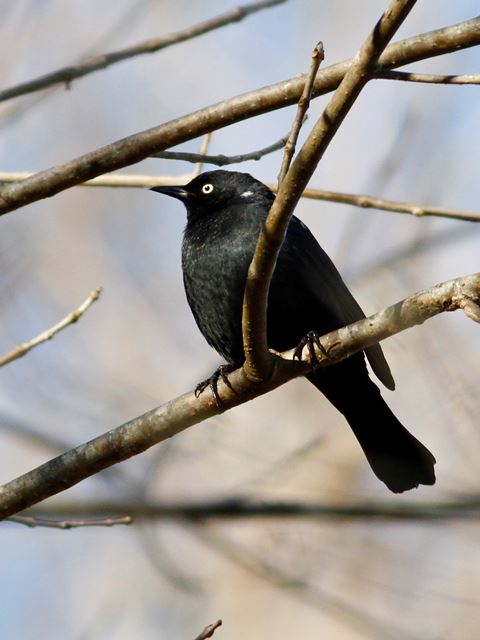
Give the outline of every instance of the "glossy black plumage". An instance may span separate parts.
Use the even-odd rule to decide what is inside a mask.
[[[183,187],[157,187],[153,189],[182,200],[187,208],[187,221],[182,248],[182,268],[187,299],[199,328],[209,344],[230,364],[240,367],[244,361],[241,324],[243,296],[247,271],[253,254],[259,232],[273,200],[273,194],[267,187],[246,173],[213,171],[202,174]],[[344,283],[336,268],[305,225],[298,218],[292,217],[270,287],[268,307],[268,345],[280,352],[295,347],[310,330],[323,334],[362,318],[364,314]],[[376,475],[394,492],[401,492],[423,484],[434,484],[434,458],[429,451],[401,425],[385,403],[377,387],[369,378],[363,353],[359,353],[337,364],[321,369],[307,377],[332,403],[345,416]],[[394,389],[394,382],[380,347],[376,345],[365,351],[376,375],[390,389]]]

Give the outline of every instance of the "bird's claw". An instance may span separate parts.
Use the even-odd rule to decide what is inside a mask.
[[[313,371],[319,367],[319,361],[315,349],[315,345],[323,355],[328,356],[327,352],[321,343],[320,338],[320,334],[314,331],[309,331],[301,340],[294,352],[293,359],[301,360],[302,358],[303,349],[307,347],[308,352]]]
[[[236,393],[227,376],[227,374],[235,370],[234,365],[226,364],[218,367],[210,377],[200,382],[196,387],[194,393],[197,398],[203,393],[207,387],[209,387],[214,398],[217,408],[222,408],[223,403],[218,392],[218,382],[220,378],[225,385],[235,393]]]

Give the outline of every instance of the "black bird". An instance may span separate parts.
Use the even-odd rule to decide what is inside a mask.
[[[188,301],[198,326],[208,343],[233,367],[240,367],[244,361],[242,334],[242,305],[247,274],[259,233],[275,196],[265,185],[246,173],[218,170],[203,173],[184,186],[154,186],[153,190],[181,200],[187,208],[187,223],[182,244],[182,264],[184,284]],[[392,492],[399,493],[416,487],[420,484],[431,485],[435,482],[434,466],[435,458],[396,418],[381,396],[378,388],[369,378],[364,356],[368,358],[374,372],[387,388],[395,389],[390,369],[378,344],[335,364],[315,371],[306,376],[346,418],[376,475]],[[309,230],[299,219],[293,216],[277,261],[269,292],[267,316],[269,347],[281,352],[296,346],[311,332],[321,335],[365,317],[360,307],[346,286],[336,268]]]

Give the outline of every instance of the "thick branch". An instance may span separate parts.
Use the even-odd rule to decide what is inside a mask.
[[[417,0],[393,0],[359,51],[335,93],[317,122],[279,186],[277,194],[257,242],[255,253],[249,268],[243,303],[242,325],[245,360],[244,368],[248,379],[263,380],[271,374],[271,368],[267,340],[267,302],[270,283],[291,216],[302,194],[325,151],[362,89],[374,73],[379,57],[414,5]]]
[[[234,22],[238,22],[258,11],[285,2],[285,0],[260,0],[256,2],[236,7],[220,15],[193,26],[159,38],[152,38],[130,47],[113,52],[92,56],[77,64],[68,66],[7,89],[0,91],[0,102],[45,89],[57,84],[65,84],[69,86],[73,81],[96,71],[102,70],[116,63],[141,55],[155,53],[165,48],[194,38]]]
[[[218,408],[213,398],[206,393],[196,399],[193,391],[189,392],[49,461],[37,468],[0,487],[0,518],[4,519],[70,487],[104,469],[116,463],[127,459],[170,437],[206,419],[263,394],[298,376],[304,375],[309,369],[307,358],[301,363],[292,361],[293,349],[275,360],[274,374],[267,383],[251,383],[246,377],[242,368],[230,374],[229,379],[235,391],[220,382],[219,387],[223,403],[222,409]],[[328,334],[320,339],[329,357],[318,351],[319,366],[325,366],[338,361],[379,341],[418,324],[444,311],[463,309],[469,317],[480,322],[480,273],[452,280],[416,294],[368,318]]]
[[[302,76],[241,95],[123,139],[74,159],[66,163],[38,173],[24,181],[0,188],[0,215],[54,194],[100,175],[140,161],[158,152],[204,134],[261,114],[297,103],[306,79]],[[379,63],[383,68],[392,68],[480,44],[480,17],[462,23],[424,34],[390,45],[381,57]],[[337,87],[351,64],[349,60],[323,69],[317,75],[312,93],[313,98],[329,92]]]

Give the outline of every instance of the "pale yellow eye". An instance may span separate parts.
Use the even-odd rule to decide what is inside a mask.
[[[204,185],[203,185],[201,190],[204,194],[208,195],[208,194],[212,193],[212,192],[214,188],[212,184],[208,183]]]

